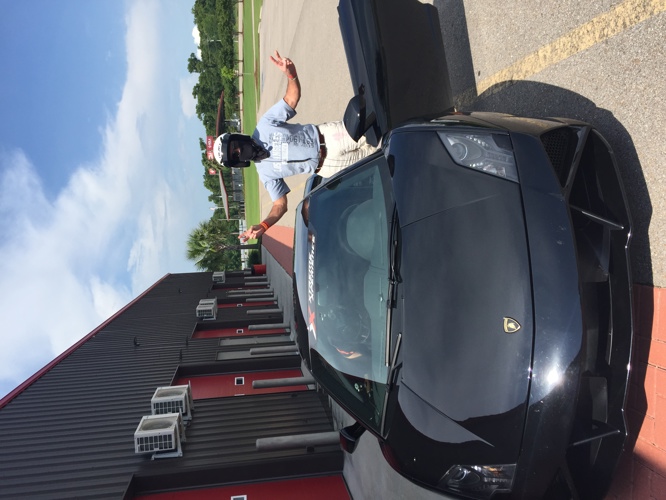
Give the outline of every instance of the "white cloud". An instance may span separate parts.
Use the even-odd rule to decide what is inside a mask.
[[[187,54],[174,67],[173,56],[164,46],[172,33],[160,31],[160,2],[149,0],[131,3],[126,18],[127,78],[117,110],[102,133],[103,148],[99,161],[78,167],[63,190],[52,201],[46,198],[38,172],[44,166],[31,164],[29,151],[0,151],[0,293],[3,297],[0,303],[0,397],[93,329],[168,272],[193,271],[193,266],[185,261],[185,240],[190,229],[208,215],[206,193],[201,183],[199,151],[195,133],[187,137],[186,117],[192,116],[182,99]]]
[[[3,297],[0,303],[0,318],[3,334],[0,352],[0,379],[19,382],[55,355],[67,348],[114,310],[130,299],[129,290],[120,287],[100,301],[100,292],[111,287],[98,276],[88,274],[97,256],[96,242],[104,239],[92,224],[86,224],[87,203],[74,193],[81,187],[74,187],[52,204],[45,199],[35,170],[22,153],[15,152],[0,159],[3,173],[0,185],[0,197],[3,201],[2,219],[3,227],[8,227],[7,238],[0,249],[0,287]],[[90,189],[90,194],[94,199],[96,183],[83,181],[79,186]]]
[[[197,47],[196,55],[198,59],[202,60],[202,55],[200,47],[200,33],[196,24],[193,28],[192,32],[192,36],[194,40],[194,43]]]
[[[194,43],[197,47],[200,46],[200,33],[197,26],[195,25],[193,28],[192,32],[192,36],[194,40]]]

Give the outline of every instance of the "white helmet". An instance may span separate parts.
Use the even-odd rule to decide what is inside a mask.
[[[268,152],[256,142],[250,136],[242,134],[234,134],[226,133],[219,136],[215,141],[213,148],[214,155],[217,162],[224,166],[238,168],[250,166],[250,160],[260,160],[268,157]]]

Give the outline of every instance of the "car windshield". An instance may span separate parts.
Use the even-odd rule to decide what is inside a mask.
[[[305,203],[309,225],[308,252],[308,296],[310,339],[313,370],[336,396],[370,426],[380,429],[388,373],[387,358],[387,306],[389,282],[389,227],[394,205],[387,162],[382,155],[315,191]]]

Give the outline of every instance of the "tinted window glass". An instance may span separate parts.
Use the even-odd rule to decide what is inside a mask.
[[[380,157],[315,191],[305,205],[309,224],[308,259],[308,294],[310,346],[313,350],[313,369],[328,380],[336,394],[373,426],[379,426],[383,405],[388,368],[386,364],[386,326],[389,265],[388,244],[390,217],[393,211],[393,201],[386,160]]]

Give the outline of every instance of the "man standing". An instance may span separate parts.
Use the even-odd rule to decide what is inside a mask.
[[[374,152],[377,148],[366,143],[363,136],[357,143],[349,136],[342,122],[331,122],[319,125],[287,123],[297,114],[295,110],[301,96],[301,86],[295,66],[290,59],[281,57],[277,50],[269,59],[284,73],[288,80],[285,96],[268,110],[259,120],[252,136],[240,134],[223,134],[216,139],[214,149],[216,160],[226,167],[245,167],[254,161],[260,178],[269,194],[273,203],[268,215],[260,224],[251,227],[238,237],[244,242],[260,236],[272,225],[278,222],[287,210],[287,195],[290,190],[283,178],[293,175],[317,173],[327,178]]]

